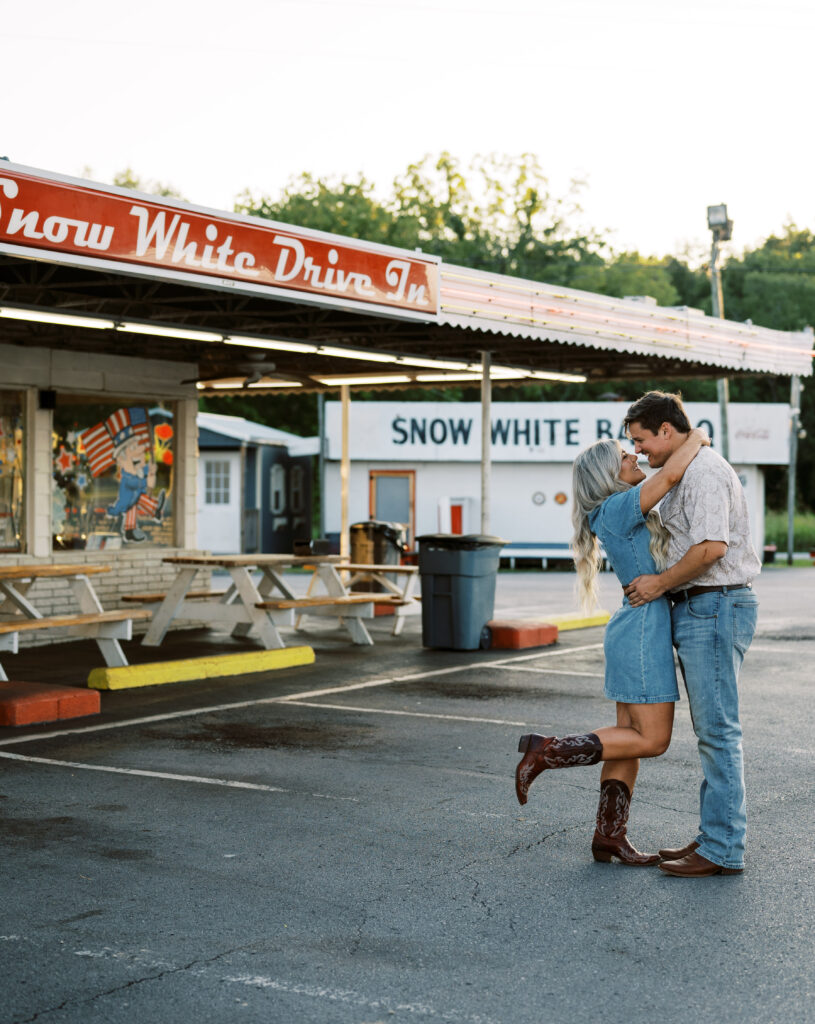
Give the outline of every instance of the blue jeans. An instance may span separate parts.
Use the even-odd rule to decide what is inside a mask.
[[[735,591],[703,593],[672,607],[673,638],[686,688],[704,776],[700,789],[700,832],[696,838],[701,856],[722,867],[742,869],[746,831],[746,806],[743,769],[742,732],[739,718],[738,673],[756,628],[758,601],[751,589],[743,588]]]

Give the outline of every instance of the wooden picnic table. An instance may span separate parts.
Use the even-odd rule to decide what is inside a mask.
[[[394,624],[392,635],[399,635],[403,629],[406,616],[421,613],[420,597],[414,592],[418,576],[418,567],[414,565],[396,565],[353,563],[340,562],[336,566],[337,571],[350,573],[350,577],[346,582],[346,586],[353,591],[355,585],[364,584],[370,588],[375,585],[381,586],[386,594],[391,594],[394,614]]]
[[[73,564],[41,564],[0,566],[0,651],[18,652],[19,633],[60,628],[67,628],[73,636],[94,638],[108,666],[126,666],[128,662],[119,641],[132,638],[132,620],[149,619],[151,612],[146,609],[124,609],[104,610],[89,577],[110,571],[110,566]],[[29,590],[37,579],[65,579],[77,608],[77,612],[46,616],[37,607],[29,595]],[[0,680],[8,680],[5,671],[0,664]]]
[[[295,616],[309,615],[335,618],[349,633],[355,644],[370,645],[374,642],[361,619],[374,617],[374,604],[393,602],[390,594],[359,594],[351,592],[337,571],[336,564],[341,560],[339,555],[313,555],[301,556],[278,554],[237,555],[201,555],[167,557],[162,561],[177,567],[176,578],[165,593],[127,595],[123,600],[151,607],[154,616],[142,643],[147,646],[157,646],[161,644],[171,623],[176,619],[190,619],[228,628],[233,636],[245,636],[254,631],[267,650],[285,647],[278,626],[295,626]],[[224,591],[195,591],[191,589],[196,576],[202,570],[223,570],[229,575],[231,582]],[[312,567],[314,572],[306,597],[296,596],[283,579],[283,571],[297,567]],[[318,583],[325,592],[318,594],[312,592]]]

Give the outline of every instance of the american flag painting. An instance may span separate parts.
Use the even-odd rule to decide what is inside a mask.
[[[147,410],[143,407],[119,408],[104,421],[80,433],[80,440],[86,454],[93,477],[98,477],[114,465],[117,449],[135,438],[146,452],[150,452],[152,448],[150,425]]]

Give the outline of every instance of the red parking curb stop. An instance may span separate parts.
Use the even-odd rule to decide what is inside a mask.
[[[487,623],[492,635],[491,649],[520,649],[550,645],[556,642],[558,638],[558,627],[544,621],[536,620],[493,620]]]
[[[99,691],[76,687],[18,681],[0,681],[0,726],[21,726],[98,714],[100,710],[100,696]]]

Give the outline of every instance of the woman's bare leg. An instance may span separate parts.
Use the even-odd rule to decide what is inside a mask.
[[[653,704],[617,704],[617,725],[595,730],[595,734],[603,745],[602,760],[619,762],[642,757],[655,757],[665,752],[670,744],[674,715],[674,702]],[[613,777],[621,778],[616,773]]]
[[[601,772],[601,782],[611,779],[618,779],[626,783],[631,794],[633,792],[639,768],[639,758],[629,758],[603,762]],[[629,711],[630,705],[617,702],[617,728],[622,729],[629,729],[633,728],[631,716]]]

